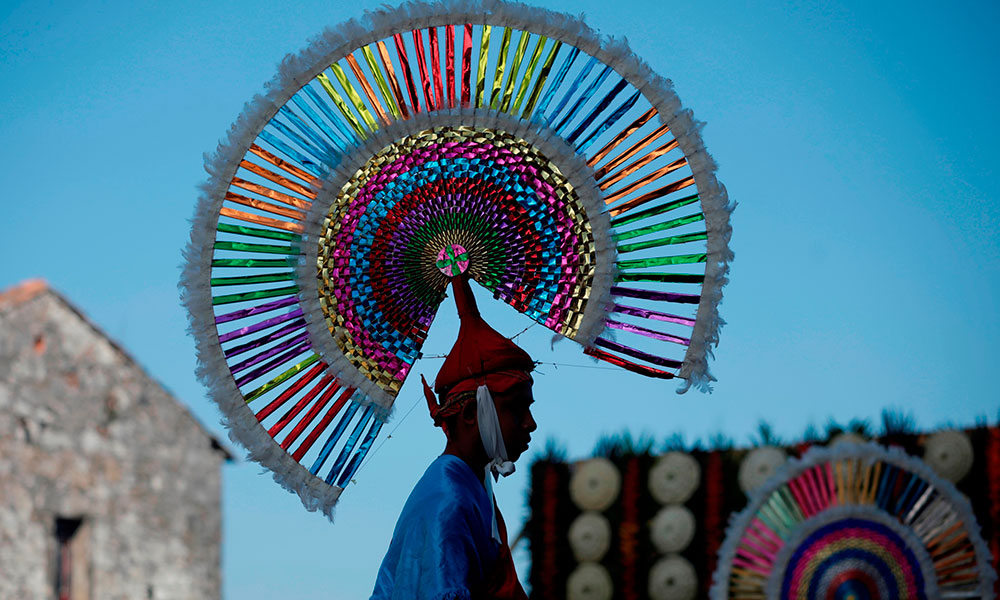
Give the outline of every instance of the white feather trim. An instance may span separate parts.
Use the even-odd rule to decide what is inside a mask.
[[[317,478],[289,455],[270,437],[247,406],[234,381],[218,340],[210,288],[211,263],[218,213],[218,199],[223,197],[242,155],[233,151],[234,143],[240,143],[242,137],[230,131],[229,144],[221,144],[215,156],[207,159],[205,164],[211,178],[202,188],[189,242],[184,252],[185,263],[179,287],[182,302],[189,311],[189,331],[195,339],[198,364],[196,373],[222,412],[222,424],[226,427],[233,442],[247,449],[247,458],[271,470],[277,483],[298,495],[306,508],[311,511],[319,510],[332,520],[334,507],[342,490]]]

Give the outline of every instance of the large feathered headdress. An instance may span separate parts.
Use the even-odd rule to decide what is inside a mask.
[[[727,280],[730,206],[690,112],[682,107],[670,84],[632,54],[624,42],[600,36],[578,19],[546,10],[494,0],[406,4],[328,29],[305,50],[286,59],[265,94],[252,100],[207,165],[211,175],[198,206],[181,287],[198,347],[199,373],[225,415],[233,436],[309,507],[328,513],[366,456],[416,362],[451,275],[461,271],[533,321],[581,344],[586,354],[649,377],[683,379],[682,389],[711,382],[706,357],[718,338],[720,290]],[[436,385],[451,386],[463,369],[446,364]]]

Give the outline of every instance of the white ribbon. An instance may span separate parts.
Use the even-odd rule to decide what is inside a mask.
[[[508,460],[504,441],[493,399],[488,389],[484,384],[477,388],[477,411],[479,432],[487,455],[490,459],[485,468],[485,487],[490,498],[492,517],[492,536],[497,542],[502,543],[499,533],[491,477],[496,481],[500,475],[507,476],[515,471],[514,463]]]

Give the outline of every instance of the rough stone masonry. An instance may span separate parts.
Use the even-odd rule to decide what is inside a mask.
[[[68,598],[72,600],[220,599],[221,465],[230,456],[163,387],[67,301],[41,281],[29,281],[0,295],[0,599]]]

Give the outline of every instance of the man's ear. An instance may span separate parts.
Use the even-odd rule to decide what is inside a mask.
[[[459,415],[462,422],[467,425],[474,426],[478,426],[478,407],[476,399],[475,398],[468,400],[463,404],[460,414]]]

